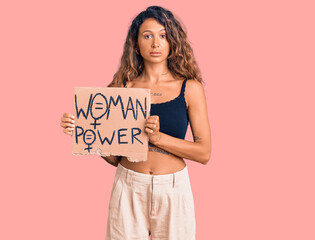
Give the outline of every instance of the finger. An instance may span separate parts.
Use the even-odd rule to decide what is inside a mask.
[[[72,128],[67,128],[68,133],[72,133],[70,134],[72,135],[74,129]]]
[[[157,123],[158,122],[157,119],[153,118],[149,118],[151,119],[147,119],[146,122],[147,123]]]
[[[145,131],[149,134],[153,133],[153,130],[149,128],[145,128]]]
[[[63,117],[68,118],[74,119],[74,116],[68,113],[64,113],[63,116]]]
[[[69,123],[65,123],[63,122],[59,124],[61,125],[61,126],[65,128],[69,127],[70,128],[74,128],[75,126],[76,125]]]
[[[154,120],[149,120],[147,121],[146,122],[146,123],[150,124],[154,124],[158,123]]]
[[[148,123],[144,125],[146,126],[144,127],[147,127],[151,129],[153,129],[157,127],[157,125],[152,123]]]
[[[61,120],[63,122],[74,123],[75,122],[72,118],[66,117],[62,117]]]
[[[66,129],[63,130],[64,133],[72,136],[73,131],[71,131],[66,128]]]
[[[152,118],[152,120],[157,121],[159,120],[159,116],[157,115],[156,115],[149,116]]]

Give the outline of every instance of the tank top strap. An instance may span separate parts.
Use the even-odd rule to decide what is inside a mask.
[[[186,83],[186,81],[189,79],[187,78],[183,81],[180,94],[181,96],[185,96],[184,95]]]
[[[125,88],[127,88],[126,83],[125,79],[124,81],[123,79],[123,84]]]

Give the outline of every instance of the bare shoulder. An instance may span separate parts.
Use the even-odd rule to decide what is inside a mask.
[[[186,88],[190,90],[191,91],[200,91],[202,90],[203,92],[203,87],[202,83],[197,80],[192,79],[188,79],[186,82]]]
[[[199,101],[205,96],[203,84],[197,80],[192,79],[188,79],[186,82],[185,93],[187,103],[187,107],[194,101],[199,100]]]

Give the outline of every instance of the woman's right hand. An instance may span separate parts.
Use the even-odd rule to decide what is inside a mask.
[[[60,124],[62,128],[63,126],[63,131],[64,133],[72,136],[75,125],[74,124],[74,116],[70,114],[66,113],[64,113],[61,119],[61,123]]]

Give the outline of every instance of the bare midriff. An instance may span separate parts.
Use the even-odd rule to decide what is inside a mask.
[[[146,161],[138,162],[130,162],[126,157],[122,157],[120,163],[124,167],[140,173],[155,175],[171,174],[179,171],[183,169],[186,165],[185,161],[181,158],[154,146],[149,146],[148,157]]]

